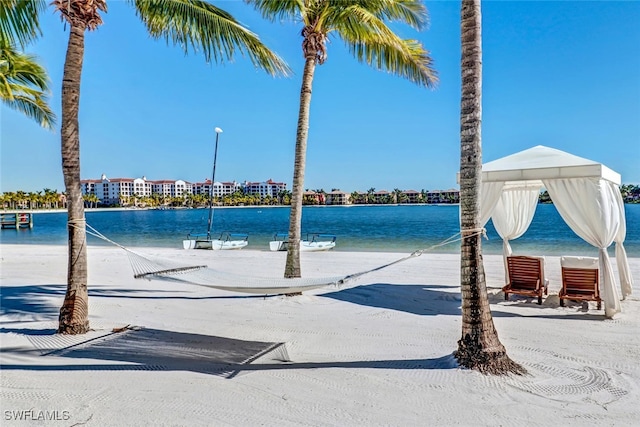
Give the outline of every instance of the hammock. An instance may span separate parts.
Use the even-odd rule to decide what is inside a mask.
[[[115,245],[126,251],[136,279],[149,279],[166,280],[185,283],[217,289],[242,293],[259,294],[283,294],[296,293],[331,286],[342,286],[364,275],[368,274],[421,255],[431,249],[460,240],[455,238],[459,233],[429,248],[415,251],[408,255],[386,264],[367,270],[348,275],[316,278],[269,278],[232,274],[211,268],[206,265],[186,265],[166,258],[150,257],[135,252],[109,239],[86,223],[86,233]],[[485,233],[483,228],[465,236],[465,238]]]

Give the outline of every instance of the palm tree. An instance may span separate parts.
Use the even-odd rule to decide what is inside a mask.
[[[41,192],[30,192],[28,193],[29,205],[29,209],[38,209],[38,203],[41,198]]]
[[[300,96],[300,103],[296,135],[291,205],[288,236],[289,240],[295,242],[300,240],[306,154],[312,86],[316,65],[322,65],[327,58],[326,43],[331,33],[341,38],[358,61],[406,78],[419,85],[429,87],[433,85],[437,79],[427,52],[417,40],[405,40],[397,36],[386,23],[392,21],[404,22],[417,29],[421,29],[427,21],[426,8],[420,0],[354,0],[350,1],[316,0],[283,1],[275,0],[245,0],[261,12],[263,16],[273,21],[287,20],[302,21],[302,50],[305,61]],[[301,277],[299,245],[288,245],[284,277]]]
[[[422,203],[426,203],[428,199],[427,190],[423,189],[420,192],[420,202]]]
[[[46,70],[38,64],[34,56],[28,55],[20,51],[18,46],[23,48],[40,34],[38,23],[38,13],[46,7],[45,1],[36,0],[3,0],[0,4],[0,97],[6,106],[20,112],[33,119],[46,129],[52,129],[55,121],[55,116],[48,105],[49,82]]]
[[[57,205],[59,200],[59,195],[57,191],[58,190],[54,190],[47,188],[43,188],[44,194],[44,199],[47,204],[47,208],[51,208],[55,206],[57,209]]]
[[[460,210],[460,222],[462,235],[461,250],[462,333],[455,355],[460,365],[469,368],[492,374],[523,373],[527,371],[509,358],[504,347],[501,343],[494,325],[489,305],[482,257],[481,236],[477,231],[480,227],[480,194],[482,158],[481,145],[481,100],[482,66],[481,31],[481,13],[480,0],[463,0],[461,9],[462,81],[461,113]]]
[[[78,124],[81,73],[83,64],[85,30],[94,30],[103,23],[100,13],[107,10],[106,0],[53,0],[52,5],[70,27],[69,39],[63,74],[61,145],[64,180],[67,194],[69,243],[67,291],[60,311],[58,333],[73,334],[84,333],[89,330],[88,313],[87,268],[85,220],[80,180],[80,144]],[[202,52],[207,62],[217,62],[232,61],[237,54],[247,55],[254,65],[263,69],[272,75],[289,73],[288,66],[264,45],[256,35],[245,28],[228,13],[202,0],[129,0],[152,37],[161,38],[180,46],[187,52],[191,49]]]

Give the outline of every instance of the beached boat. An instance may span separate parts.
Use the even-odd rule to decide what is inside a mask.
[[[336,236],[331,234],[315,233],[309,233],[306,239],[301,240],[300,245],[300,250],[304,252],[321,251],[329,250],[334,248],[336,244]],[[276,233],[272,241],[269,242],[269,247],[271,251],[286,251],[289,243],[287,233]]]
[[[288,233],[275,233],[273,239],[269,243],[269,247],[270,251],[286,251],[288,247]]]
[[[211,238],[211,232],[213,220],[213,188],[215,181],[215,176],[217,157],[218,141],[219,135],[223,130],[217,127],[215,129],[216,135],[213,168],[211,183],[209,194],[209,215],[206,235],[203,233],[199,234],[189,233],[183,243],[183,249],[198,249],[223,250],[240,249],[248,245],[248,235],[244,233],[238,233],[222,232],[218,239]]]
[[[218,239],[212,239],[205,234],[188,234],[187,239],[183,240],[183,249],[200,249],[225,250],[240,249],[248,245],[248,234],[242,233],[235,233],[223,232]]]

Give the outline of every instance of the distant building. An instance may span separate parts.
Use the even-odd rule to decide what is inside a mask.
[[[380,190],[373,193],[373,199],[370,201],[375,204],[387,204],[394,201],[394,195],[388,191],[386,190]]]
[[[104,173],[100,179],[93,179],[81,180],[82,191],[83,195],[92,194],[97,196],[100,205],[139,205],[143,199],[157,196],[163,199],[181,198],[187,200],[189,195],[212,195],[220,198],[241,191],[247,194],[256,195],[262,198],[270,197],[278,199],[287,191],[286,183],[276,182],[271,179],[263,182],[254,182],[246,181],[242,184],[235,181],[229,182],[212,182],[209,178],[201,182],[192,183],[182,180],[149,180],[144,176],[140,178],[108,178]],[[458,189],[424,191],[406,190],[399,192],[391,192],[384,190],[375,191],[372,189],[367,192],[359,192],[347,193],[340,190],[334,190],[329,193],[312,191],[304,191],[303,196],[303,203],[317,205],[381,204],[405,203],[450,204],[459,203],[460,198]]]
[[[323,193],[312,191],[314,190],[308,190],[303,193],[303,204],[312,205],[324,205],[325,203],[325,196]]]
[[[204,182],[192,183],[182,180],[162,180],[150,181],[145,177],[133,179],[129,178],[108,178],[104,173],[100,179],[81,180],[82,194],[95,194],[102,205],[121,205],[136,204],[140,198],[157,195],[163,198],[186,198],[189,194],[200,195],[207,195],[211,194],[215,197],[221,197],[240,191],[250,194],[258,194],[262,197],[268,196],[277,197],[280,192],[286,190],[286,184],[272,181],[271,179],[265,182],[245,182],[244,186],[237,182],[212,182],[208,178]]]
[[[122,197],[129,197],[134,195],[134,179],[128,178],[115,178],[109,179],[103,174],[100,180],[81,180],[82,191],[83,195],[88,194],[95,194],[103,205],[119,204]]]
[[[335,190],[326,194],[326,205],[345,205],[350,204],[350,196],[349,194],[339,190]]]
[[[427,198],[426,203],[433,204],[452,204],[459,203],[460,199],[459,190],[455,189],[450,189],[448,190],[433,190],[426,193]]]
[[[272,197],[277,198],[280,192],[286,191],[286,184],[279,182],[275,182],[271,179],[264,182],[251,182],[245,181],[244,186],[243,185],[245,194],[257,194],[262,198],[268,196]]]
[[[400,203],[406,203],[411,204],[420,203],[421,199],[421,193],[415,190],[406,190],[401,192],[402,196],[403,196],[403,200],[398,200],[395,202]]]
[[[221,197],[235,193],[237,191],[242,189],[242,187],[239,183],[235,181],[229,182],[213,182],[213,191],[211,192],[212,183],[211,185],[211,179],[207,179],[203,182],[199,183],[195,183],[189,184],[191,187],[191,194],[200,195],[207,195],[207,197],[210,193],[215,197]]]
[[[145,177],[133,179],[134,178],[107,178],[104,173],[99,180],[81,180],[81,186],[83,195],[90,194],[96,195],[102,205],[127,205],[132,204],[136,206],[140,198],[149,197],[153,194],[157,194],[168,197],[174,197],[175,194],[184,194],[188,186],[184,181],[148,181]]]

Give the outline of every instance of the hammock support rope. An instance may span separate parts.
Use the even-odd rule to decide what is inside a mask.
[[[186,265],[167,259],[154,259],[137,253],[108,238],[85,222],[77,225],[72,223],[68,225],[75,227],[86,226],[86,233],[112,244],[126,251],[136,279],[153,279],[174,281],[223,290],[243,293],[262,294],[277,294],[294,293],[331,286],[342,286],[360,277],[419,256],[436,248],[476,236],[483,235],[486,239],[486,230],[482,228],[464,230],[436,244],[424,249],[417,250],[408,255],[386,264],[356,273],[341,276],[317,278],[267,278],[246,276],[228,273],[213,269],[205,265]]]

